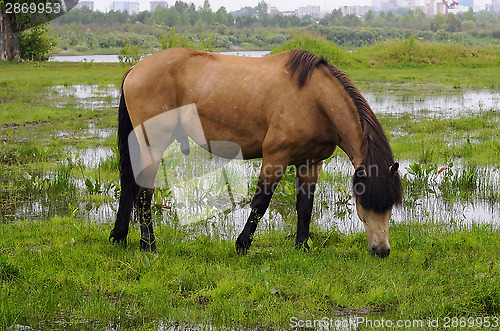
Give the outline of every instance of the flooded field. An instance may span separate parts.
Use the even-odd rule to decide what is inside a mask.
[[[4,203],[0,216],[5,222],[23,219],[48,219],[57,215],[72,215],[92,222],[113,223],[115,215],[119,188],[116,148],[114,146],[116,128],[87,120],[78,131],[57,130],[51,133],[51,139],[64,143],[57,148],[46,147],[36,149],[33,161],[11,181],[5,182],[2,192]],[[166,154],[163,170],[175,170],[165,185],[165,172],[159,172],[160,184],[154,199],[154,220],[176,227],[184,227],[195,236],[202,234],[234,239],[243,226],[250,211],[249,206],[260,165],[259,161],[233,161],[229,164],[201,151],[193,158],[181,159],[178,144],[173,144]],[[500,219],[500,171],[497,165],[475,164],[451,159],[447,162],[421,162],[414,160],[400,160],[400,170],[405,186],[405,203],[393,212],[393,222],[417,221],[425,223],[436,222],[448,225],[489,224],[497,226]],[[375,89],[361,88],[369,103],[379,116],[394,116],[411,115],[415,120],[429,118],[447,119],[476,116],[482,112],[498,112],[500,108],[500,95],[497,91],[449,90],[420,86],[410,92],[408,86],[394,84]],[[320,178],[313,214],[313,229],[329,230],[337,229],[345,233],[361,231],[363,227],[355,212],[350,183],[353,170],[343,152],[326,161]],[[44,96],[51,99],[50,106],[56,109],[72,108],[107,112],[110,119],[115,116],[120,91],[115,85],[57,85],[49,88]],[[282,181],[267,213],[258,230],[264,232],[276,229],[293,232],[295,228],[295,185],[294,172],[291,168]],[[20,130],[6,124],[0,131],[0,139],[4,147],[19,140],[36,145],[36,139],[30,142],[29,129]],[[223,167],[231,173],[232,183],[221,181]],[[232,191],[229,197],[225,184],[230,184]],[[401,139],[396,132],[391,132],[395,139]],[[212,178],[201,175],[212,172]],[[0,152],[5,162],[7,154]],[[77,148],[82,142],[85,147]],[[188,179],[185,174],[192,172]]]
[[[351,185],[352,167],[341,149],[326,161],[319,178],[312,218],[310,250],[293,249],[296,229],[296,181],[293,166],[286,171],[246,257],[236,253],[234,242],[250,212],[249,204],[255,189],[261,160],[233,161],[218,158],[193,145],[187,158],[175,142],[163,156],[152,204],[158,255],[140,251],[138,222],[133,222],[126,248],[106,242],[115,219],[120,191],[116,130],[120,80],[126,68],[118,64],[101,64],[87,63],[2,64],[0,83],[0,300],[1,329],[87,328],[92,329],[135,329],[139,327],[168,330],[225,328],[288,329],[298,320],[346,321],[348,330],[352,320],[362,317],[376,321],[420,318],[435,321],[452,316],[494,318],[500,310],[500,249],[498,245],[500,210],[500,110],[498,90],[463,88],[458,85],[487,87],[491,84],[468,85],[462,78],[485,81],[490,69],[464,71],[458,66],[448,83],[440,83],[450,68],[356,69],[350,71],[380,120],[400,165],[405,201],[393,212],[390,231],[391,256],[383,260],[368,253],[366,233],[355,211]],[[433,84],[419,84],[403,77],[419,76],[440,78]]]
[[[457,89],[446,89],[436,86],[413,86],[412,91],[408,91],[408,86],[393,84],[381,84],[377,91],[369,90],[364,95],[374,111],[378,114],[389,114],[393,115],[410,114],[419,117],[435,117],[448,119],[464,116],[474,116],[481,112],[494,109],[498,110],[500,106],[500,92],[496,91]]]

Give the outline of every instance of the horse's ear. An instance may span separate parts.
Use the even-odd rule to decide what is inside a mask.
[[[395,175],[396,171],[397,172],[399,168],[399,164],[400,163],[396,162],[391,166],[389,167],[389,171],[391,175]]]

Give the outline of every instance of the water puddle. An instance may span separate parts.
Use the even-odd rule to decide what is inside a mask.
[[[405,202],[403,206],[394,209],[392,221],[397,223],[402,222],[420,222],[424,223],[433,222],[453,226],[465,226],[475,224],[489,224],[498,227],[500,218],[500,200],[490,200],[472,196],[466,199],[445,199],[436,187],[440,185],[443,179],[439,177],[431,187],[436,193],[423,192],[422,196]],[[325,231],[336,229],[344,233],[351,233],[364,231],[363,225],[355,212],[355,202],[352,196],[350,183],[353,170],[349,161],[345,158],[333,158],[323,169],[323,180],[319,181],[313,210],[312,227]],[[294,194],[284,198],[279,196],[284,191],[277,190],[277,197],[272,200],[270,208],[259,225],[258,232],[263,232],[279,230],[294,234],[296,221]],[[192,225],[199,228],[194,232],[209,235],[217,235],[233,239],[238,235],[245,223],[251,209],[247,205],[238,208],[214,220]],[[490,174],[487,184],[490,190],[498,192],[500,188],[500,170],[493,168],[479,168],[480,173]],[[408,170],[409,162],[402,162],[400,169],[401,176],[408,177]],[[457,173],[463,172],[464,166],[456,165],[453,170]],[[279,202],[285,198],[285,203]]]
[[[234,239],[242,229],[250,212],[249,203],[253,194],[253,189],[260,167],[260,161],[235,161],[231,166],[225,161],[206,155],[191,162],[179,162],[171,170],[178,175],[169,178],[170,187],[157,190],[153,209],[156,221],[175,227],[184,227],[194,238],[201,234]],[[417,196],[411,186],[403,207],[396,208],[393,213],[393,222],[419,221],[424,222],[442,222],[450,225],[491,224],[497,226],[500,219],[500,204],[498,196],[500,189],[500,170],[490,167],[479,167],[484,185],[465,197],[446,198],[440,190],[444,175],[436,176],[431,188]],[[421,116],[457,117],[500,108],[500,93],[489,91],[445,91],[421,86],[410,92],[407,85],[392,85],[371,88],[365,95],[375,112],[390,114],[410,113]],[[346,158],[333,158],[326,163],[318,185],[313,212],[313,229],[329,230],[337,229],[345,233],[363,231],[363,225],[356,215],[351,189],[352,166]],[[110,182],[104,193],[98,187],[93,194],[102,198],[89,199],[89,182],[78,173],[73,182],[79,192],[72,198],[33,197],[17,206],[17,210],[7,213],[14,219],[45,219],[58,215],[73,214],[89,221],[111,223],[114,219],[117,206],[116,189]],[[56,107],[62,107],[70,103],[93,109],[104,107],[111,109],[117,106],[120,91],[116,86],[80,85],[62,86],[52,86],[49,91],[54,96]],[[282,183],[268,211],[259,225],[258,232],[279,230],[294,234],[296,229],[295,194],[295,180],[289,178]],[[109,148],[93,147],[80,150],[68,148],[67,155],[70,159],[77,159],[85,169],[97,169],[115,155],[116,150]],[[60,131],[55,134],[60,139],[90,139],[105,140],[115,134],[116,128],[102,129],[90,122],[89,127],[77,133]],[[230,192],[225,188],[224,175],[235,179],[231,184],[235,191]],[[402,162],[400,169],[402,176],[409,176],[408,171],[410,162]],[[490,190],[493,198],[475,195]],[[465,166],[457,164],[452,168],[458,174]],[[188,191],[198,194],[196,199],[186,197]],[[49,174],[39,180],[42,186]],[[220,172],[222,165],[226,165],[226,173]],[[113,180],[117,182],[118,170],[114,169],[116,176]],[[160,171],[160,175],[168,176],[167,172]],[[185,178],[187,173],[191,173],[190,178]],[[222,196],[224,203],[219,203]],[[409,186],[416,184],[410,181]]]
[[[61,131],[57,131],[55,135],[58,139],[68,139],[72,140],[77,139],[92,139],[105,140],[111,136],[116,134],[116,129],[106,129],[96,128],[94,123],[90,122],[88,125],[88,128],[81,130],[78,132]]]
[[[429,186],[416,192],[412,189],[412,185],[419,184],[419,180],[411,174],[410,162],[402,160],[399,171],[402,177],[407,179],[408,184],[404,205],[393,209],[392,221],[397,223],[402,222],[420,222],[424,223],[435,222],[452,226],[465,226],[475,224],[490,224],[496,227],[500,224],[500,201],[497,196],[500,189],[500,170],[493,167],[479,167],[475,169],[478,176],[476,189],[471,189],[471,195],[467,197],[461,197],[447,198],[443,196],[449,187],[445,185],[445,171],[438,175],[439,166],[432,172],[434,177],[428,179]],[[354,210],[354,200],[345,200],[350,191],[325,189],[320,183],[317,198],[334,202],[345,201],[345,204],[340,204],[341,210],[333,208],[326,209],[316,203],[314,209],[319,215],[319,219],[315,223],[322,229],[331,228],[332,219],[341,232],[363,231],[363,226]],[[343,178],[351,176],[353,171],[350,162],[344,158],[338,158],[326,165],[324,170],[331,173],[340,172]],[[456,164],[447,170],[454,174],[449,176],[449,181],[455,181],[461,177],[463,173],[468,174],[466,165]],[[478,197],[481,189],[486,196],[486,191],[497,194],[496,198]],[[349,181],[345,181],[342,185],[350,190]],[[346,211],[343,218],[338,216],[342,209]],[[460,184],[451,184],[457,191]]]
[[[477,224],[489,224],[498,227],[500,218],[500,202],[498,198],[488,199],[475,195],[481,189],[497,192],[500,190],[500,170],[492,167],[481,167],[476,170],[481,176],[486,176],[471,193],[470,197],[449,199],[443,197],[443,187],[444,175],[434,171],[435,177],[428,189],[416,193],[407,188],[404,205],[393,210],[392,222],[405,222],[440,223],[450,227]],[[249,191],[237,197],[233,204],[226,199],[223,207],[217,206],[212,213],[202,212],[184,201],[190,197],[184,192],[161,197],[167,189],[157,190],[158,195],[154,203],[153,211],[155,220],[166,225],[186,230],[189,238],[194,238],[203,235],[231,240],[235,239],[243,227],[250,212],[249,202],[253,192]],[[344,233],[351,233],[363,231],[363,225],[356,214],[351,189],[352,166],[347,158],[337,157],[330,160],[324,167],[318,184],[312,218],[312,228],[324,231],[336,229]],[[104,195],[107,199],[92,201],[73,199],[57,204],[48,197],[44,199],[35,199],[21,206],[15,214],[16,218],[40,219],[53,217],[63,210],[91,222],[109,223],[114,220],[118,200],[114,195],[115,191],[111,190]],[[288,180],[281,183],[271,203],[269,210],[259,224],[258,233],[280,231],[294,234],[296,230],[296,222],[294,181]],[[86,167],[99,167],[97,160],[104,160],[114,153],[109,149],[97,149],[91,148],[79,152],[79,157]],[[232,161],[238,162],[238,167],[244,174],[240,179],[245,186],[257,177],[260,161]],[[409,172],[410,162],[401,162],[400,171],[402,177],[409,181],[415,180]],[[84,181],[80,179],[75,182],[83,197],[86,193]],[[204,172],[220,167],[217,160],[212,164],[205,162]],[[467,168],[463,165],[454,165],[452,169],[457,176]],[[199,205],[210,205],[205,198],[199,201]],[[212,188],[205,188],[205,192],[213,192]],[[174,191],[172,186],[169,192]]]
[[[391,84],[385,89],[380,87],[376,90],[373,88],[369,88],[363,94],[376,114],[393,114],[397,115],[406,114],[412,114],[421,117],[456,118],[466,116],[472,116],[481,112],[500,109],[500,92],[485,90],[443,90],[439,88],[434,89],[432,88],[414,87],[410,90],[408,85],[399,85]]]
[[[76,99],[77,106],[80,107],[94,110],[104,108],[117,108],[119,103],[120,89],[113,85],[102,86],[98,85],[57,85],[49,88],[49,92],[54,101],[54,105],[58,108],[63,108],[69,105],[74,105]]]
[[[96,147],[94,148],[88,148],[79,150],[71,148],[67,150],[67,154],[70,158],[75,159],[82,165],[86,168],[93,169],[98,168],[100,164],[107,160],[109,158],[115,155],[115,151],[113,149],[104,147]]]

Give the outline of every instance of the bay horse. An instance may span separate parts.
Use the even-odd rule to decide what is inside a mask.
[[[127,72],[123,80],[119,110],[118,139],[120,162],[121,195],[115,224],[109,240],[126,244],[132,208],[136,205],[141,231],[140,249],[148,251],[157,251],[150,208],[156,174],[165,149],[176,140],[181,143],[182,151],[189,154],[187,137],[214,154],[226,156],[212,148],[210,142],[230,141],[240,147],[243,159],[262,158],[262,165],[255,194],[251,202],[251,212],[243,229],[236,241],[237,252],[245,254],[249,249],[257,226],[267,209],[274,191],[288,165],[296,165],[297,187],[296,209],[298,216],[296,246],[308,248],[309,228],[316,183],[323,161],[332,155],[337,145],[347,154],[354,168],[353,185],[357,213],[366,230],[369,252],[385,258],[390,252],[388,233],[392,207],[402,202],[402,189],[398,167],[383,129],[364,97],[345,74],[326,60],[304,50],[293,50],[260,58],[239,57],[182,48],[170,48],[145,58]],[[193,112],[189,111],[183,113],[175,110],[189,106],[196,111],[203,135],[194,128]],[[148,154],[152,162],[134,170],[134,158],[140,158]],[[145,132],[145,123],[156,125],[152,131]]]

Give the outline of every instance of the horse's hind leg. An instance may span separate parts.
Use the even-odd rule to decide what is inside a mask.
[[[146,164],[145,168],[139,173],[135,179],[138,185],[137,202],[136,208],[138,213],[141,232],[140,249],[145,251],[156,252],[156,245],[151,214],[151,202],[154,191],[155,184],[155,180],[164,152],[173,141],[173,130],[150,130],[149,132],[145,130],[144,136],[148,138],[140,151],[143,153],[136,153],[140,156],[134,161],[142,165]],[[166,126],[170,123],[162,123],[160,118],[157,124]]]
[[[140,249],[144,251],[153,252],[157,252],[151,213],[151,202],[154,191],[154,183],[160,165],[160,161],[157,161],[145,169],[141,173],[139,177],[142,184],[139,188],[137,204],[137,209],[141,232]]]
[[[296,173],[297,179],[297,197],[296,208],[298,216],[297,230],[296,245],[298,248],[303,247],[307,249],[310,248],[307,242],[309,237],[309,230],[313,204],[315,188],[320,169],[321,169],[322,161],[313,165],[305,164],[297,167]]]

